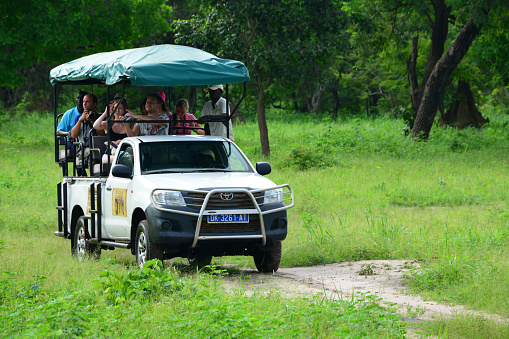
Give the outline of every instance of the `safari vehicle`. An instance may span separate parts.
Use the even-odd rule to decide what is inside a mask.
[[[89,177],[76,175],[76,168],[80,166],[75,154],[61,149],[66,140],[56,135],[56,127],[59,119],[57,103],[55,101],[55,161],[62,166],[63,180],[57,184],[58,200],[58,230],[54,235],[71,240],[72,254],[81,259],[87,256],[100,256],[101,251],[119,248],[130,249],[140,267],[148,260],[182,257],[201,267],[210,263],[213,256],[228,256],[239,255],[252,256],[258,271],[273,272],[279,268],[281,256],[281,243],[287,236],[288,222],[286,210],[294,205],[294,195],[290,185],[277,185],[265,177],[272,170],[268,163],[260,162],[253,166],[240,149],[227,138],[212,136],[143,136],[126,138],[119,144],[111,164],[101,169],[100,159],[103,153],[110,154],[110,147],[101,147],[108,136],[94,136],[90,154],[91,172]],[[110,86],[122,83],[122,97],[125,85],[170,87],[175,86],[244,83],[250,80],[247,69],[241,62],[221,59],[203,51],[183,46],[161,45],[150,47],[96,54],[61,65],[51,71],[50,78],[57,99],[57,84],[66,85],[105,84],[108,98]],[[79,140],[74,144],[78,148],[83,146]],[[72,174],[67,170],[72,164]],[[225,94],[228,101],[228,85]]]

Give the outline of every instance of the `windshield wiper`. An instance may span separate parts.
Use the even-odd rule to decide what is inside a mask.
[[[155,174],[172,173],[181,173],[185,171],[181,170],[151,170],[153,171],[148,170],[150,171],[145,171],[142,173],[147,174]]]
[[[196,170],[187,171],[190,173],[199,172],[232,172],[232,170],[224,169],[198,169]]]

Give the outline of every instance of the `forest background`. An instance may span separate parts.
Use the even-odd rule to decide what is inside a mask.
[[[32,110],[52,110],[54,99],[47,75],[53,67],[76,58],[94,53],[159,44],[183,44],[203,49],[220,57],[243,61],[249,69],[252,81],[248,85],[248,95],[241,109],[242,115],[257,115],[262,155],[270,155],[266,115],[267,108],[334,118],[359,115],[377,117],[388,115],[405,120],[405,133],[416,139],[428,139],[434,123],[480,127],[487,122],[476,108],[489,103],[504,111],[508,100],[509,64],[504,60],[509,51],[508,28],[509,0],[430,0],[419,2],[409,0],[369,1],[302,0],[260,1],[204,1],[122,0],[62,1],[22,0],[1,3],[0,103],[6,109],[12,109],[14,113]],[[170,107],[182,96],[191,101],[191,112],[195,113],[206,99],[205,94],[195,88],[181,88],[170,93]],[[457,84],[466,84],[468,104],[477,116],[462,124],[457,112],[459,89],[464,87]],[[72,97],[77,88],[67,88],[56,92]],[[241,88],[232,87],[232,97],[240,96]]]

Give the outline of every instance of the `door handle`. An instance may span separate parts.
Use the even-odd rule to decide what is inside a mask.
[[[109,185],[106,189],[106,190],[111,191],[112,189],[111,185],[110,187]]]

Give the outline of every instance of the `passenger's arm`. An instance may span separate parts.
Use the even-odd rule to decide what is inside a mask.
[[[99,131],[106,129],[108,126],[107,122],[103,120],[106,118],[107,113],[106,111],[94,122],[93,127],[93,128]]]
[[[80,132],[81,124],[89,115],[88,110],[85,110],[76,123],[71,130],[70,136],[73,138],[77,138],[78,137]]]
[[[125,127],[126,133],[128,137],[138,136],[140,134],[140,130],[138,126],[135,126],[131,128],[131,124],[127,124],[129,123],[125,124],[124,123]],[[124,120],[124,117],[120,118],[123,120]]]
[[[218,115],[207,115],[203,116],[198,119],[198,123],[202,124],[210,121],[221,120],[223,120],[227,118],[227,115],[225,114],[222,114]]]
[[[67,137],[65,136],[70,137],[70,132],[69,132],[62,130],[57,130],[56,135],[58,136]]]
[[[204,129],[194,129],[193,131],[200,135],[205,135],[205,133]],[[193,126],[194,127],[202,128],[202,126],[198,123],[194,123]]]
[[[132,113],[133,112],[129,112],[124,116],[130,116],[138,120],[146,121],[150,121],[157,120],[165,121],[170,120],[159,116],[155,117],[151,117],[149,116]],[[158,126],[163,126],[165,127],[169,124],[166,122],[162,122],[164,123],[150,123],[151,125]]]

